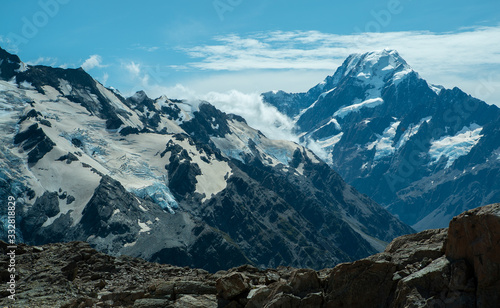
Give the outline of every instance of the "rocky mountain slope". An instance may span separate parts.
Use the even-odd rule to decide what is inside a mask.
[[[419,230],[444,227],[453,216],[471,208],[500,201],[500,183],[497,175],[500,171],[500,109],[474,98],[457,88],[447,89],[429,83],[420,77],[396,51],[385,50],[363,54],[355,54],[348,57],[335,73],[305,93],[268,92],[263,94],[263,99],[296,120],[296,131],[305,140],[314,140],[323,149],[325,159],[346,181],[384,206],[403,221]]]
[[[275,267],[281,265],[320,268],[364,257],[381,250],[394,237],[412,232],[411,228],[401,222],[380,206],[344,182],[341,177],[309,150],[292,142],[272,140],[248,126],[242,117],[223,113],[206,102],[173,100],[166,97],[151,99],[142,91],[126,99],[116,90],[104,87],[81,69],[64,69],[41,66],[27,66],[16,56],[0,50],[0,125],[2,129],[0,159],[0,182],[2,234],[6,239],[7,217],[7,196],[16,197],[17,241],[36,245],[55,242],[86,241],[97,250],[117,256],[123,254],[163,263],[203,268],[212,271],[249,263],[259,267]]]
[[[318,271],[285,267],[263,270],[247,265],[211,274],[204,270],[162,265],[124,256],[116,258],[97,252],[86,243],[77,242],[30,246],[20,245],[16,251],[16,305],[28,307],[233,307],[261,308],[288,307],[475,307],[497,307],[500,303],[500,204],[494,204],[466,212],[454,218],[447,229],[435,229],[400,237],[391,242],[383,252],[361,260]],[[9,263],[7,244],[2,242],[0,246],[0,262],[5,265]],[[4,289],[0,294],[0,304],[5,305],[12,304],[6,296],[13,295]],[[9,276],[5,266],[0,273],[3,283],[8,282]]]

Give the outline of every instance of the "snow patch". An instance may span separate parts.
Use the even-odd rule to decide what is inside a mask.
[[[313,152],[307,149],[306,148],[305,152],[307,156],[311,161],[312,163],[316,164],[320,163],[320,162],[316,157]]]
[[[413,70],[411,67],[407,66],[406,65],[403,69],[395,73],[394,74],[392,79],[394,84],[396,86],[404,80]]]
[[[418,124],[410,124],[403,134],[400,138],[396,146],[397,151],[398,150],[402,147],[403,147],[410,138],[416,134],[417,134],[421,126],[424,122],[428,122],[433,118],[431,117],[427,117],[422,119],[421,119]]]
[[[340,131],[341,129],[341,127],[337,120],[333,116],[328,122],[318,128],[314,130],[311,134],[316,132],[329,125],[333,123],[336,129]]]
[[[179,108],[181,110],[180,115],[180,119],[176,121],[179,125],[183,123],[184,122],[188,121],[195,117],[194,113],[199,111],[199,106],[204,102],[196,100],[191,100],[193,101],[184,101],[176,103],[176,104]]]
[[[29,66],[25,64],[25,63],[21,61],[22,62],[19,62],[20,67],[18,69],[14,70],[19,73],[22,72],[26,72],[28,70]]]
[[[442,86],[438,86],[427,83],[430,89],[433,91],[434,91],[438,96],[443,88]]]
[[[23,89],[35,90],[35,88],[30,82],[24,81],[19,84],[19,86],[22,90]]]
[[[470,127],[465,126],[454,136],[447,136],[435,141],[431,141],[431,146],[429,152],[432,160],[431,164],[435,163],[440,160],[443,155],[448,159],[445,168],[449,168],[455,160],[462,156],[467,155],[471,150],[479,141],[483,135],[481,135],[482,127],[474,123],[469,126]]]
[[[202,151],[201,153],[197,150],[195,145],[191,145],[187,138],[184,141],[175,141],[184,148],[189,154],[192,160],[192,162],[197,164],[201,171],[201,175],[196,175],[196,193],[203,194],[206,196],[202,199],[202,202],[212,197],[226,188],[227,184],[227,180],[232,174],[232,170],[228,163],[224,161],[219,161],[215,159],[210,160],[211,156]],[[202,157],[208,158],[208,162],[204,159]]]
[[[396,134],[400,121],[390,123],[390,126],[383,131],[382,135],[377,135],[378,139],[371,143],[366,146],[368,150],[376,149],[376,154],[375,152],[374,160],[379,160],[384,157],[391,155],[395,152],[395,147],[393,147],[393,140]]]
[[[380,105],[384,102],[382,98],[378,97],[379,98],[373,98],[365,100],[365,101],[341,108],[337,111],[334,113],[334,117],[338,117],[343,118],[349,114],[353,112],[357,112],[363,108],[373,108]]]
[[[320,94],[319,98],[323,98],[327,95],[332,92],[337,88],[335,87],[331,89]]]
[[[151,231],[151,229],[148,225],[147,223],[144,223],[139,220],[141,219],[138,219],[138,224],[141,229],[139,232],[140,233],[147,232]]]
[[[96,81],[96,86],[101,93],[111,104],[115,109],[124,111],[128,115],[127,117],[123,116],[121,112],[117,112],[118,117],[128,126],[135,127],[142,129],[143,127],[142,121],[139,119],[138,115],[134,112],[127,106],[111,91],[106,88],[100,83]],[[97,96],[96,99],[97,101]]]
[[[69,82],[68,81],[63,79],[59,79],[59,88],[64,95],[67,96],[71,95],[71,93],[73,89]]]
[[[126,243],[125,242],[124,247],[130,247],[134,246],[137,242],[138,241],[135,241],[130,243]]]
[[[344,133],[342,132],[338,134],[331,137],[330,138],[318,141],[316,142],[323,148],[333,148],[341,139]]]
[[[302,162],[297,166],[296,171],[301,175],[303,175],[304,169],[304,163]]]

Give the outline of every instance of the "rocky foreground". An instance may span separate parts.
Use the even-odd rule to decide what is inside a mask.
[[[15,302],[9,299],[8,282],[11,274],[7,271],[10,260],[6,243],[0,243],[2,269],[0,276],[4,286],[0,294],[0,305],[11,307],[236,307],[466,307],[500,307],[500,204],[494,204],[465,212],[452,220],[448,229],[435,229],[400,237],[391,242],[383,252],[355,262],[341,264],[332,269],[318,271],[285,267],[263,270],[250,266],[244,266],[214,273],[203,270],[162,265],[124,256],[116,258],[97,252],[84,242],[76,242],[38,246],[18,246],[16,253],[16,287]]]

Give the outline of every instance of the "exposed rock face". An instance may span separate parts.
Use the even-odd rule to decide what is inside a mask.
[[[500,303],[499,245],[500,241],[500,203],[465,212],[452,220],[449,229],[436,229],[399,237],[389,244],[383,252],[355,262],[341,264],[332,269],[317,270],[286,267],[263,270],[247,265],[211,274],[205,270],[184,268],[147,262],[129,257],[111,257],[98,252],[85,243],[75,242],[34,247],[21,245],[17,250],[17,275],[16,304],[21,306],[54,307],[241,307],[249,308],[309,307],[498,307]],[[2,252],[0,262],[6,266],[8,261],[7,244],[1,243],[0,248]],[[0,304],[9,304],[8,291],[1,291]],[[3,283],[8,281],[8,272],[3,268],[0,274]]]
[[[448,240],[446,244],[446,255],[452,259],[463,259],[465,264],[473,267],[477,284],[478,306],[494,306],[500,302],[500,204],[493,205],[479,208],[468,211],[456,217],[450,222]]]

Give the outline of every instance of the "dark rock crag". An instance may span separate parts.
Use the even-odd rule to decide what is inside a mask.
[[[247,265],[211,274],[205,270],[152,263],[125,256],[115,258],[96,251],[84,242],[59,243],[40,246],[19,246],[16,252],[17,271],[16,304],[25,307],[254,307],[482,307],[497,307],[500,303],[500,204],[494,204],[468,211],[454,218],[447,229],[434,229],[400,237],[391,242],[383,252],[351,263],[344,263],[332,268],[319,271],[286,267],[263,270]],[[8,281],[6,244],[2,242],[0,246],[2,251],[0,262],[4,265],[0,274],[3,283]],[[9,305],[7,290],[0,293],[0,304]]]

